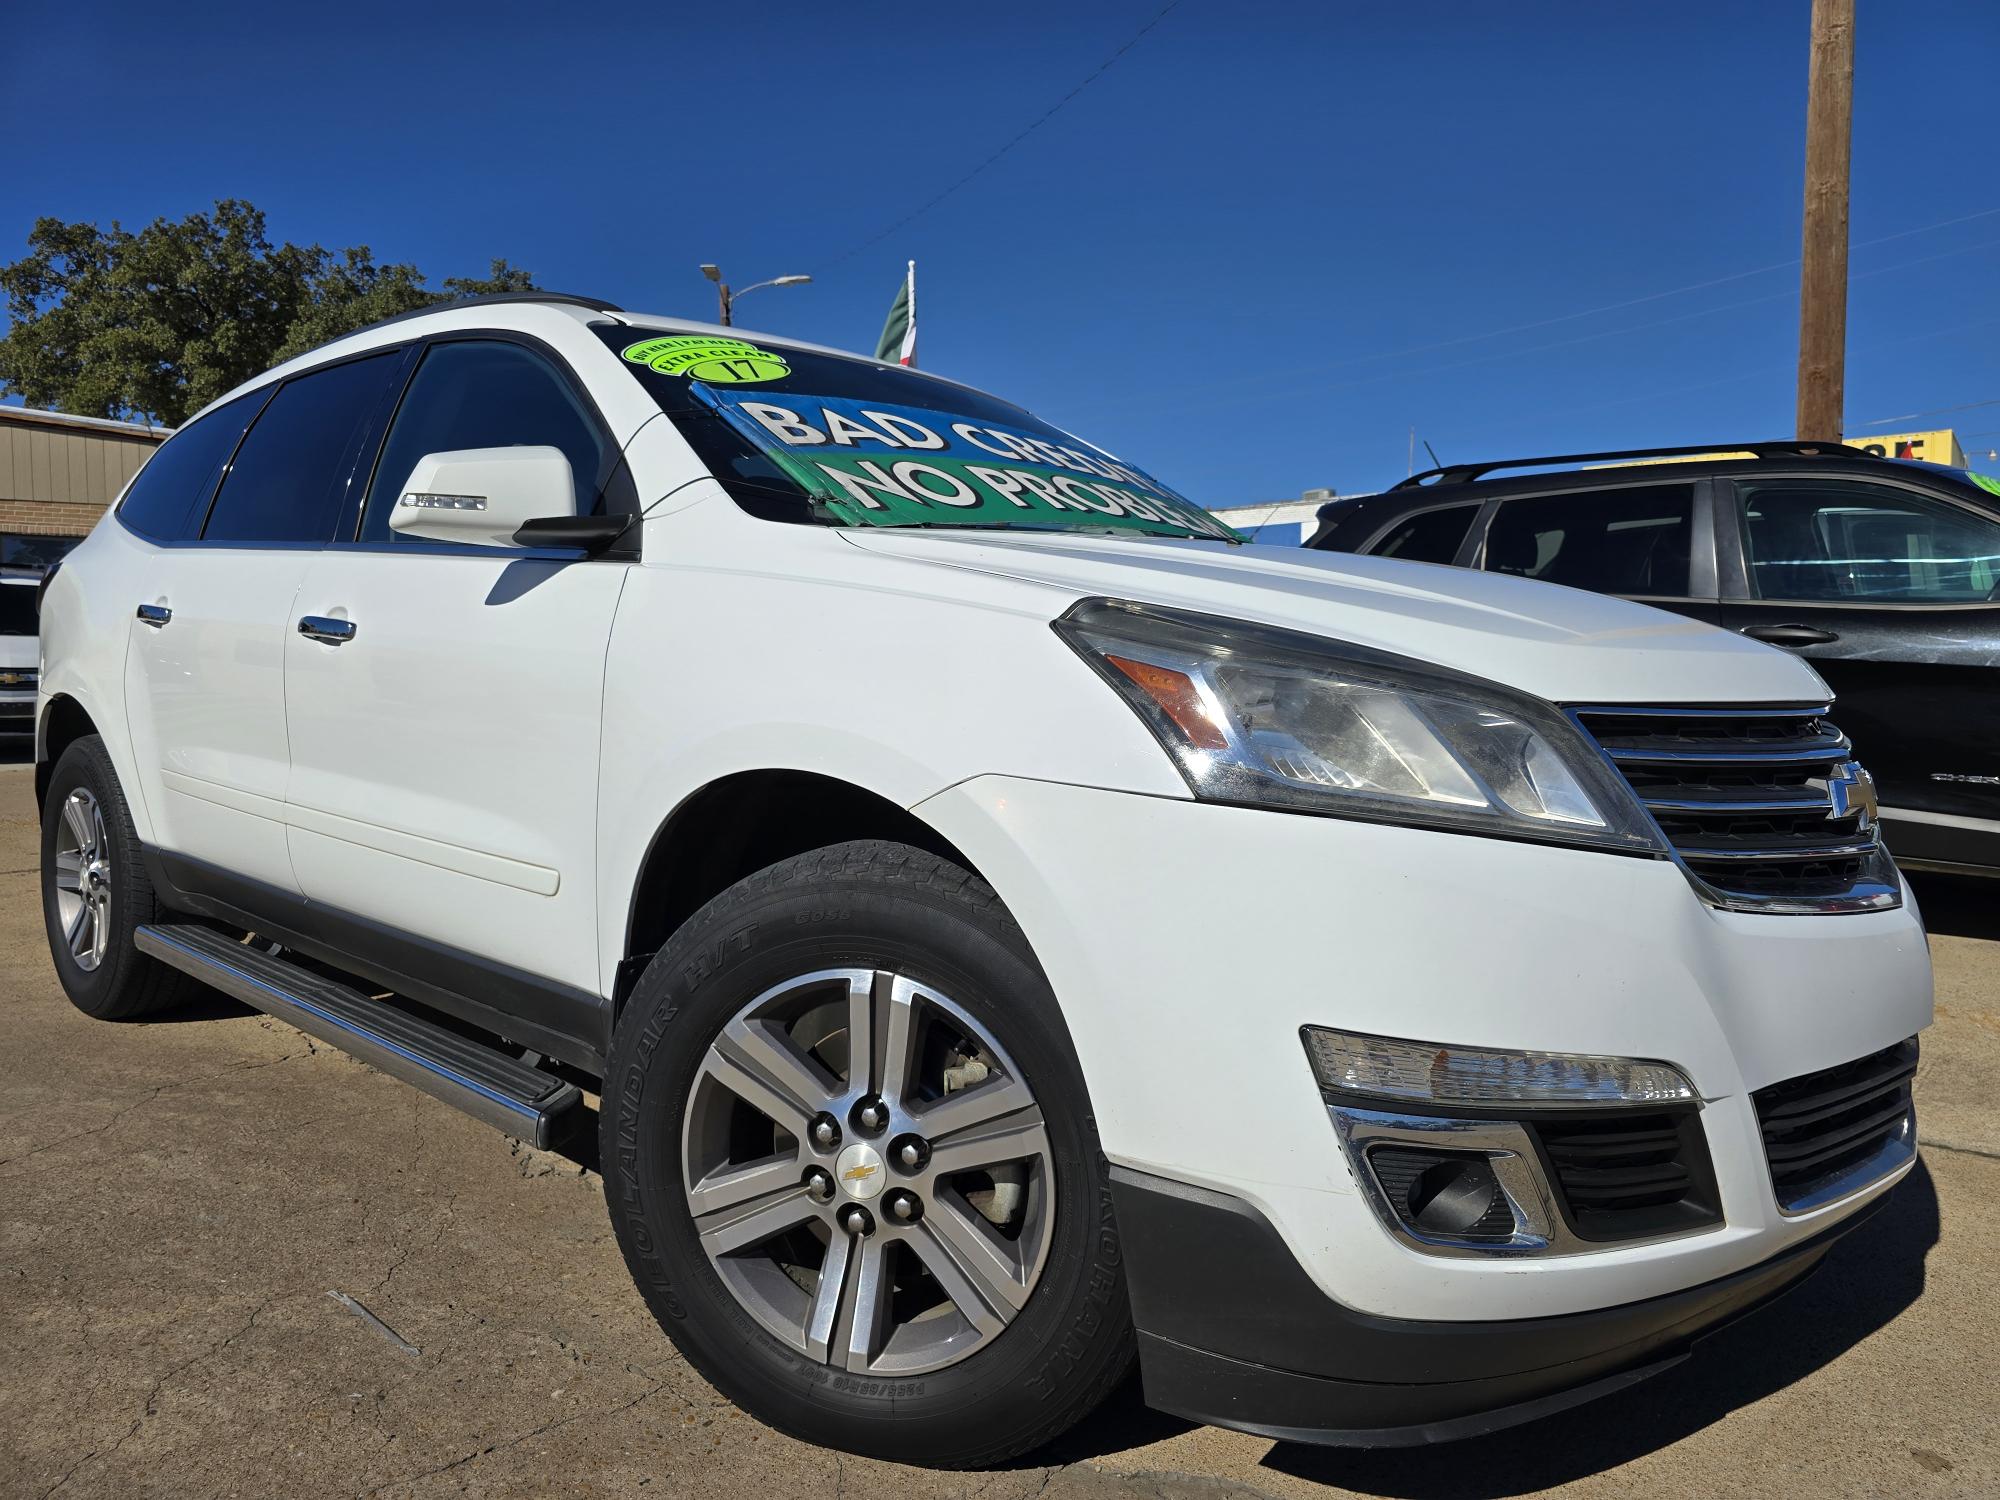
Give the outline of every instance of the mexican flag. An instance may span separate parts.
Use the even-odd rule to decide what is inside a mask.
[[[886,320],[879,340],[876,356],[879,360],[896,362],[909,367],[916,367],[916,331],[914,283],[915,265],[913,260],[908,263],[906,279],[899,291]]]

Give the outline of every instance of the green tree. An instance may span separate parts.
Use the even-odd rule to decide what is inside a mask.
[[[44,217],[33,226],[26,257],[0,268],[10,327],[0,342],[0,388],[38,406],[89,416],[139,417],[174,426],[224,392],[279,361],[380,318],[473,295],[536,289],[531,274],[497,259],[483,278],[447,278],[438,291],[409,263],[377,264],[366,245],[331,253],[318,245],[271,244],[262,212],[242,200],[220,200],[212,213],[195,213],[177,222],[160,219],[136,232]]]

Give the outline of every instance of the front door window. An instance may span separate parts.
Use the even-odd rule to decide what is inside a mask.
[[[2000,581],[2000,523],[1940,499],[1886,486],[1793,479],[1745,483],[1739,487],[1746,566],[1751,594],[1758,599],[1845,603],[1970,603],[1991,600]]]

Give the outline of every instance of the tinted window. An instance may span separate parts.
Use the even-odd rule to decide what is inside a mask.
[[[202,534],[204,541],[323,542],[331,539],[348,494],[348,482],[371,417],[383,400],[402,357],[398,350],[331,367],[286,381],[256,420],[229,470]]]
[[[36,606],[37,588],[31,583],[0,580],[0,636],[31,636],[37,634],[38,627]]]
[[[1992,599],[2000,579],[2000,522],[1938,499],[1887,487],[1803,481],[1748,483],[1738,489],[1752,593],[1764,599],[1841,601],[1968,602]]]
[[[1485,545],[1486,569],[1607,593],[1680,597],[1688,596],[1693,485],[1681,484],[1573,492],[1503,502],[1491,523]]]
[[[38,575],[45,573],[78,544],[81,538],[20,535],[0,535],[0,569],[23,569]]]
[[[1390,529],[1372,550],[1374,555],[1445,564],[1452,562],[1472,523],[1479,507],[1468,504],[1424,511],[1408,517]]]
[[[426,354],[398,410],[372,484],[361,535],[364,540],[392,539],[388,520],[417,462],[430,453],[520,445],[556,447],[568,458],[576,491],[576,513],[591,514],[599,508],[598,480],[606,450],[595,423],[568,381],[536,353],[509,342],[465,341],[434,345]]]
[[[231,402],[184,426],[148,459],[127,490],[117,512],[122,523],[137,534],[159,541],[179,540],[196,530],[221,470],[248,423],[270,393],[260,389]]]

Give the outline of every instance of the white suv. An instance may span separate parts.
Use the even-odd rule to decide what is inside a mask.
[[[37,728],[46,918],[62,985],[90,1015],[133,1018],[208,983],[544,1145],[595,1120],[608,1205],[631,1272],[667,1333],[714,1384],[767,1422],[822,1443],[931,1465],[989,1465],[1068,1428],[1138,1361],[1149,1401],[1179,1414],[1288,1438],[1368,1444],[1428,1441],[1514,1423],[1635,1380],[1803,1275],[1913,1164],[1910,1078],[1932,997],[1923,927],[1874,833],[1867,783],[1801,661],[1702,624],[1585,592],[1419,564],[1246,545],[1144,472],[1012,405],[943,379],[799,344],[540,295],[394,319],[295,360],[216,403],[165,444],[48,587]]]

